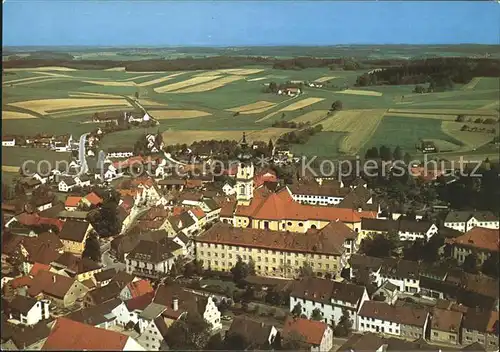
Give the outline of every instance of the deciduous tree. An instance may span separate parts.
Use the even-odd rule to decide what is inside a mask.
[[[316,308],[312,311],[310,319],[312,320],[321,321],[323,320],[323,315],[320,309],[318,308]]]
[[[84,258],[88,258],[96,262],[100,262],[101,256],[100,246],[97,235],[94,231],[88,237],[85,243],[85,247],[83,252],[82,253],[82,257]]]
[[[465,259],[462,265],[462,269],[466,272],[471,273],[477,273],[478,265],[478,259],[477,254],[474,253],[470,253]]]

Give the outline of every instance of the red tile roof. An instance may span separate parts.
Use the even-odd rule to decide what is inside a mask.
[[[77,207],[82,198],[83,197],[75,196],[68,196],[65,202],[65,206],[68,207]]]
[[[187,207],[177,206],[173,208],[173,216],[178,216],[184,212],[189,210],[199,219],[203,218],[206,215],[204,211],[199,207],[194,206],[190,207]]]
[[[37,214],[21,213],[16,218],[20,224],[27,226],[32,226],[51,225],[56,226],[60,231],[63,227],[64,221],[58,219],[41,217],[41,216]]]
[[[15,288],[13,289],[20,287],[29,286],[32,280],[32,278],[28,276],[23,276],[15,278],[9,282],[12,288]]]
[[[131,299],[130,299],[125,302],[125,304],[127,308],[130,312],[136,310],[144,310],[153,300],[155,293],[153,292],[149,292],[145,294]]]
[[[48,271],[50,270],[50,266],[45,264],[38,263],[34,263],[28,275],[35,276],[37,275],[39,271],[43,270]]]
[[[84,197],[89,203],[90,203],[95,206],[96,205],[101,204],[103,201],[104,200],[95,193],[96,192],[92,192],[88,194]]]
[[[99,328],[65,318],[58,318],[48,338],[42,348],[42,350],[86,350],[90,351],[119,350],[123,350],[127,342],[129,337],[123,334],[113,331]]]
[[[63,298],[76,281],[74,279],[64,276],[47,271],[41,269],[37,274],[32,280],[29,285],[28,294],[33,297],[37,296],[41,293],[54,297],[59,298]]]
[[[491,229],[479,227],[475,227],[461,236],[451,239],[447,239],[447,243],[470,247],[474,247],[480,249],[490,251],[499,251],[499,246],[500,234],[498,229]]]
[[[129,283],[127,286],[131,292],[132,298],[136,298],[144,295],[148,293],[154,292],[154,290],[149,281],[142,279],[144,280],[140,280],[133,282]]]
[[[325,331],[328,327],[326,323],[318,321],[311,320],[300,318],[294,318],[289,316],[286,321],[283,328],[283,336],[285,340],[290,337],[296,334],[303,337],[303,341],[309,344],[314,345],[320,345]]]
[[[266,182],[275,182],[279,181],[274,171],[270,170],[267,170],[262,172],[255,175],[253,179],[255,189],[261,186]]]
[[[314,206],[310,205],[305,205],[295,202],[286,188],[276,193],[270,191],[263,187],[254,191],[254,196],[249,206],[237,205],[235,215],[249,217],[253,219],[272,220],[315,220],[332,221],[339,220],[345,223],[351,223],[360,222],[362,217],[369,218],[375,218],[377,214],[374,212],[360,211],[344,208]]]
[[[186,181],[186,188],[190,189],[194,188],[198,188],[202,186],[202,180],[197,180],[189,179],[187,180]]]

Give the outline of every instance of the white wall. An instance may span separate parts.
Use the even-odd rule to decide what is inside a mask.
[[[221,318],[221,314],[214,302],[212,297],[211,295],[208,299],[204,314],[203,315],[204,319],[212,325],[212,329],[214,330],[222,328]]]
[[[343,197],[325,196],[310,195],[300,194],[292,194],[292,198],[297,202],[301,202],[316,205],[314,204],[325,205],[336,205],[340,203],[344,198]]]
[[[130,337],[128,337],[127,341],[123,349],[123,351],[145,351],[146,349],[137,342],[137,341]]]
[[[363,332],[371,332],[378,333],[378,332],[387,334],[391,335],[400,336],[401,334],[401,326],[400,324],[382,320],[381,319],[364,317],[360,315],[358,318],[358,323],[357,327],[358,331]]]

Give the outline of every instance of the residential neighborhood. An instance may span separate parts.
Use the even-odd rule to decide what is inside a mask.
[[[109,151],[109,165],[126,162],[152,166],[134,178],[124,173],[112,182],[93,176],[91,170],[80,174],[81,163],[75,158],[73,174],[52,172],[52,177],[23,189],[17,198],[3,200],[2,263],[2,349],[96,349],[100,350],[229,349],[253,349],[331,351],[379,350],[384,346],[409,349],[418,346],[440,351],[478,346],[487,351],[498,351],[498,265],[498,216],[488,211],[457,211],[450,209],[439,218],[407,213],[394,209],[362,179],[345,180],[301,175],[291,184],[284,182],[274,168],[258,166],[243,133],[235,171],[215,177],[209,173],[179,175],[161,154],[148,158]],[[197,162],[180,167],[194,171]],[[186,332],[194,336],[186,341]]]

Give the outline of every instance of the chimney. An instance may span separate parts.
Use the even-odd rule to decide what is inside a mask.
[[[173,311],[178,311],[179,308],[178,303],[179,305],[179,300],[177,296],[174,296],[172,300],[172,307]]]
[[[53,283],[56,283],[56,275],[53,275],[53,281],[52,279]]]
[[[360,207],[358,207],[358,212],[362,212],[362,208]]]

